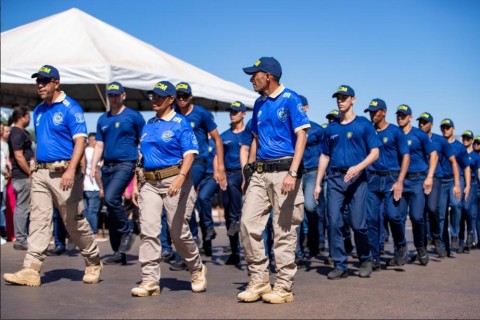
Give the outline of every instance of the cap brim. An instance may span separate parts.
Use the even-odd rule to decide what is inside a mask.
[[[377,108],[373,108],[369,107],[365,109],[364,112],[365,113],[371,111],[376,111],[381,109]]]
[[[431,120],[421,117],[420,117],[416,119],[417,121],[422,120],[429,122],[433,122]]]
[[[252,66],[254,67],[249,67],[243,68],[243,71],[247,74],[253,74],[257,72],[262,71],[256,67]]]
[[[35,78],[39,76],[37,75],[41,75],[39,73],[36,73],[32,74],[31,78]]]

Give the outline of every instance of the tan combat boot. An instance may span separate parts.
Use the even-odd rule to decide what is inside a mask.
[[[273,290],[271,292],[267,293],[262,296],[262,300],[266,303],[279,304],[287,302],[293,302],[294,300],[293,293],[280,287],[274,286]]]
[[[139,287],[134,288],[130,291],[132,296],[140,297],[155,296],[160,295],[160,288],[158,282],[152,281],[142,281],[142,282],[139,286]]]
[[[5,273],[3,276],[4,280],[10,283],[17,284],[17,285],[36,286],[40,286],[41,282],[39,272],[33,269],[28,267],[24,267],[19,271],[15,273]]]
[[[239,301],[248,302],[253,302],[259,299],[265,294],[271,291],[271,286],[269,282],[262,282],[251,280],[248,284],[246,290],[242,291],[243,292],[238,293],[237,298]]]
[[[202,264],[202,268],[200,271],[196,271],[192,272],[191,281],[191,287],[193,292],[202,292],[206,290],[207,285],[207,281],[206,277],[207,273],[207,269],[205,265]]]
[[[83,282],[89,284],[95,284],[99,282],[100,278],[100,274],[103,268],[103,265],[101,261],[99,265],[90,265],[86,267],[85,273],[83,278]]]

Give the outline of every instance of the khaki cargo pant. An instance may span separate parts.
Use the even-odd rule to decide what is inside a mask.
[[[140,221],[141,231],[140,238],[141,242],[139,252],[139,260],[141,264],[142,276],[142,281],[152,281],[159,282],[161,275],[160,265],[161,253],[161,246],[159,238],[161,230],[161,219],[163,208],[166,211],[167,221],[173,243],[179,254],[183,257],[190,272],[196,271],[202,269],[202,261],[200,257],[198,248],[194,240],[189,228],[188,222],[194,209],[196,194],[194,190],[191,175],[188,174],[180,192],[175,197],[168,197],[167,191],[171,183],[175,180],[175,176],[158,181],[154,180],[149,180],[139,186],[139,195],[138,200],[140,211]]]
[[[32,173],[31,189],[30,216],[29,234],[27,239],[28,243],[28,249],[24,261],[24,266],[40,271],[52,236],[52,231],[53,207],[57,208],[64,223],[67,231],[71,238],[78,247],[82,255],[85,259],[87,265],[97,265],[100,263],[99,254],[99,250],[89,223],[83,215],[83,186],[84,182],[82,173],[76,173],[74,181],[73,187],[64,192],[59,185],[63,173],[57,172],[51,172],[47,169],[39,169]]]
[[[302,188],[302,179],[297,179],[295,190],[285,195],[280,191],[287,171],[275,172],[254,173],[250,181],[245,197],[242,212],[240,235],[252,281],[269,282],[268,258],[265,254],[265,249],[262,235],[268,221],[270,213],[273,209],[273,220],[274,242],[273,247],[277,271],[275,285],[288,290],[292,288],[297,267],[295,263],[295,252],[297,240],[297,230],[303,219],[303,206],[304,198]]]

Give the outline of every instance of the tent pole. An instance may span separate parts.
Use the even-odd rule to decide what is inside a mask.
[[[97,84],[95,84],[95,87],[100,98],[103,104],[106,111],[109,111],[109,109],[106,102],[104,97],[99,88]]]

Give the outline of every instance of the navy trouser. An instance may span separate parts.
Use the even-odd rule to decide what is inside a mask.
[[[203,238],[206,234],[206,231],[210,229],[214,229],[214,223],[212,215],[212,198],[215,193],[219,190],[219,186],[216,182],[211,174],[207,174],[204,178],[200,183],[198,187],[198,195],[196,203],[200,218],[201,223],[200,225],[202,230]]]
[[[320,243],[325,243],[326,239],[326,229],[328,229],[326,216],[327,204],[327,195],[326,197],[327,191],[327,182],[325,177],[321,183],[322,185],[322,189],[318,199],[318,204],[317,208],[318,216],[318,233],[319,237],[318,238]]]
[[[478,185],[475,180],[475,177],[472,177],[471,187],[469,197],[469,199],[463,202],[462,212],[461,217],[460,223],[459,234],[460,243],[463,244],[465,237],[465,223],[467,228],[467,234],[473,234],[476,226],[477,198],[476,200],[477,193],[477,189]]]
[[[315,256],[319,253],[320,229],[319,231],[320,215],[320,207],[315,200],[314,195],[315,184],[318,171],[316,169],[302,174],[302,184],[304,196],[304,220],[298,229],[299,233],[297,236],[297,255],[303,254],[303,250],[302,246],[304,238],[307,237],[307,241],[309,249],[309,256]],[[323,210],[325,210],[325,203],[323,200]],[[325,212],[323,215],[323,219],[325,219]],[[323,242],[325,241],[323,232]],[[320,198],[323,195],[319,195]]]
[[[406,220],[408,211],[412,223],[414,244],[416,248],[425,247],[424,239],[425,235],[424,212],[426,199],[423,188],[423,184],[426,177],[425,175],[420,175],[416,177],[406,178],[404,181],[402,197],[400,203],[400,208],[402,219],[402,227],[405,231]]]
[[[428,233],[430,233],[432,240],[440,240],[441,236],[440,231],[440,213],[439,206],[441,193],[441,189],[442,179],[434,176],[433,181],[432,189],[430,194],[426,196],[425,215],[425,236],[424,241],[427,241]],[[427,218],[428,220],[428,228],[427,225]]]
[[[56,248],[65,249],[66,245],[66,238],[68,233],[67,233],[63,220],[61,219],[59,211],[55,208],[53,210],[53,216],[52,220],[53,228],[52,234],[54,239],[54,243]]]
[[[344,180],[345,173],[329,173],[327,181],[328,185],[327,190],[327,205],[328,211],[327,215],[329,223],[328,233],[330,252],[332,258],[335,263],[335,267],[343,271],[347,270],[347,257],[344,244],[344,236],[342,232],[344,225],[342,208],[345,204],[350,225],[354,232],[354,236],[358,257],[361,262],[371,259],[369,244],[367,220],[367,195],[368,189],[366,172],[363,172],[352,181],[345,183]]]
[[[242,169],[238,170],[227,170],[227,180],[228,186],[226,191],[222,192],[222,198],[224,207],[224,211],[226,226],[227,230],[228,230],[232,222],[239,222],[241,218],[242,208],[242,192],[241,187],[243,179]],[[233,236],[229,236],[230,246],[231,246],[232,254],[239,254],[239,245],[240,241],[238,232]]]
[[[107,214],[110,243],[113,251],[117,252],[120,245],[121,236],[128,233],[132,230],[128,217],[122,205],[122,195],[133,177],[136,164],[134,161],[118,162],[117,164],[110,166],[106,165],[102,166],[102,181],[104,189],[104,202],[107,208]]]
[[[84,199],[84,215],[91,226],[92,230],[95,235],[98,233],[98,214],[100,211],[101,200],[99,196],[99,191],[83,191]]]
[[[475,233],[473,238],[475,243],[478,244],[480,243],[480,186],[477,185],[477,211],[475,217],[475,223],[474,223],[476,231],[476,236],[475,238]]]
[[[454,182],[454,178],[446,178],[442,179],[441,195],[439,204],[440,220],[440,233],[442,236],[442,245],[444,246],[448,253],[450,253],[450,247],[449,226],[450,224],[450,232],[452,237],[458,236],[462,205],[463,193],[465,185],[463,175],[460,178],[460,190],[462,194],[460,201],[457,200],[453,194]],[[449,210],[451,214],[448,214]]]
[[[384,212],[389,222],[395,247],[398,248],[406,244],[405,236],[405,232],[403,228],[400,210],[400,201],[395,201],[391,188],[398,178],[398,175],[390,175],[382,176],[371,173],[368,174],[368,203],[367,208],[368,216],[367,220],[368,226],[368,233],[370,249],[373,259],[379,260],[381,245],[383,242],[383,217]],[[383,201],[383,210],[381,210],[381,205]]]

